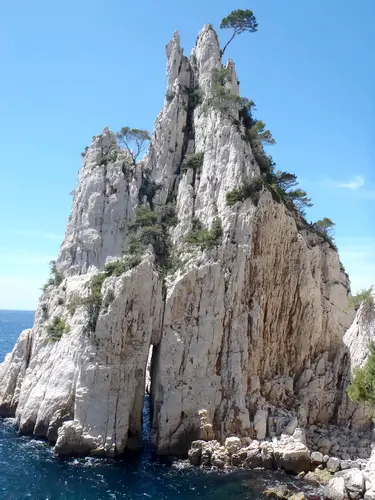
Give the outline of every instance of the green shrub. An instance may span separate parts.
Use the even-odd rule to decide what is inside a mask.
[[[202,249],[210,249],[219,244],[222,234],[222,230],[221,221],[218,216],[214,221],[211,229],[204,228],[201,222],[197,218],[193,219],[192,224],[192,228],[189,232],[185,237],[186,242],[193,245],[198,246]]]
[[[173,274],[178,270],[182,268],[185,262],[180,257],[179,253],[173,250],[171,250],[165,262],[164,269],[167,275],[168,274]]]
[[[57,316],[55,316],[51,324],[47,327],[47,331],[48,337],[51,341],[59,341],[64,333],[70,332],[69,331],[69,327],[66,323],[61,317]]]
[[[258,203],[260,194],[264,186],[264,181],[261,176],[256,176],[244,182],[242,186],[226,193],[226,201],[228,206],[233,206],[237,202],[242,202],[249,197],[255,205]]]
[[[78,307],[82,305],[83,304],[83,300],[79,297],[75,295],[69,300],[69,301],[67,305],[68,312],[73,316],[75,313]]]
[[[138,234],[130,234],[128,238],[125,242],[125,244],[123,248],[123,255],[128,254],[132,255],[133,256],[142,256],[145,250],[144,246],[137,235]]]
[[[92,307],[99,309],[101,304],[102,298],[101,289],[103,284],[108,275],[104,272],[94,275],[89,284],[89,288],[90,292],[89,298],[87,299],[87,303]]]
[[[169,227],[173,227],[177,225],[178,223],[178,218],[176,212],[176,207],[175,203],[167,203],[167,204],[161,207],[160,208],[160,221],[162,225]]]
[[[352,380],[348,389],[348,395],[351,400],[355,402],[361,402],[370,404],[371,406],[375,406],[375,346],[374,342],[370,342],[369,347],[369,351],[370,353],[366,362],[363,368],[358,367],[354,369]]]
[[[239,124],[238,118],[240,110],[248,105],[248,99],[240,97],[240,96],[232,92],[230,83],[231,81],[231,74],[229,69],[225,68],[216,68],[212,70],[212,79],[210,93],[205,102],[204,111],[213,108],[221,112],[234,124]]]
[[[52,285],[55,286],[59,286],[62,282],[64,278],[63,274],[58,271],[56,265],[56,261],[52,261],[49,263],[50,267],[50,277],[43,287],[44,292],[48,287]]]
[[[127,268],[126,264],[124,260],[115,260],[117,261],[113,261],[106,263],[104,269],[106,276],[107,277],[111,276],[115,276],[117,277],[126,272]]]
[[[357,294],[349,298],[349,305],[357,310],[363,302],[366,308],[373,308],[374,306],[374,301],[371,288],[367,289],[364,289],[360,290]]]
[[[244,201],[244,196],[242,188],[236,188],[226,193],[226,202],[228,206],[233,206],[235,203]]]
[[[136,217],[133,222],[129,224],[129,231],[136,231],[138,228],[152,225],[156,223],[158,219],[158,214],[146,205],[142,205],[136,208]]]
[[[185,172],[191,169],[195,171],[199,169],[203,166],[204,157],[204,153],[202,152],[198,152],[190,155],[183,161],[182,166],[182,172]]]
[[[169,228],[178,223],[174,203],[167,203],[166,205],[158,207],[155,211],[146,205],[140,205],[136,211],[136,218],[129,226],[129,235],[125,243],[123,250],[123,255],[128,266],[134,267],[140,263],[143,255],[149,245],[152,245],[157,265],[161,268],[165,266],[168,259],[172,244],[169,237]]]

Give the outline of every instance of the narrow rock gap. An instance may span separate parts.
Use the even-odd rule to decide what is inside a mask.
[[[155,361],[156,348],[151,344],[149,348],[149,351],[145,369],[145,385],[143,406],[142,415],[142,441],[145,451],[151,451],[152,449],[151,435],[152,423],[152,378],[152,366]]]

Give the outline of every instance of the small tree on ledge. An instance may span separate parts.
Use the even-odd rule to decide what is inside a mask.
[[[117,133],[117,138],[120,145],[123,145],[128,152],[135,167],[137,165],[137,161],[140,155],[146,151],[148,144],[151,139],[149,132],[145,130],[136,129],[127,127],[123,127],[120,132]]]
[[[232,29],[233,33],[231,37],[224,47],[222,51],[222,56],[230,43],[235,37],[237,35],[247,31],[253,33],[258,30],[258,24],[254,15],[251,10],[243,10],[239,9],[233,11],[226,17],[221,21],[220,28],[223,29]]]

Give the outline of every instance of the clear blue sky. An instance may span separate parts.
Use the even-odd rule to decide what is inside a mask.
[[[375,0],[362,0],[355,5],[347,0],[284,1],[254,0],[250,3],[225,0],[191,0],[184,2],[169,0],[134,2],[119,0],[66,0],[62,2],[20,0],[16,2],[3,2],[0,11],[0,54],[2,74],[0,81],[0,132],[1,156],[0,309],[35,309],[42,284],[48,276],[48,262],[56,256],[62,239],[71,204],[70,190],[75,186],[82,148],[107,125],[116,130],[125,125],[151,129],[162,104],[165,91],[165,46],[175,29],[179,29],[185,53],[189,53],[202,24],[209,22],[218,28],[221,19],[235,8],[252,8],[259,22],[259,33],[239,36],[225,54],[236,61],[242,94],[257,103],[257,117],[266,122],[277,142],[271,152],[279,168],[298,174],[303,186],[313,198],[314,206],[308,213],[309,221],[328,216],[336,222],[336,236],[343,263],[350,274],[354,290],[375,283],[375,172],[374,168],[375,78],[374,52],[375,46]],[[223,31],[220,36],[223,45],[229,35]]]

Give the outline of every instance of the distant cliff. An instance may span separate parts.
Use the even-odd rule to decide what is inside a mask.
[[[357,346],[366,340],[361,329],[354,327],[344,336],[355,315],[348,308],[349,283],[336,250],[294,211],[285,207],[266,186],[258,186],[254,194],[228,204],[228,195],[259,178],[261,171],[238,115],[232,120],[220,110],[206,105],[212,89],[213,70],[223,68],[217,35],[209,24],[202,28],[190,58],[184,57],[177,32],[167,47],[167,90],[164,106],[157,120],[147,156],[136,168],[125,150],[118,147],[116,135],[106,128],[85,152],[66,232],[50,283],[40,300],[33,328],[22,333],[13,351],[0,366],[0,416],[15,416],[22,432],[47,437],[61,454],[117,455],[140,444],[142,411],[148,355],[153,345],[150,373],[153,418],[152,439],[158,453],[184,454],[194,438],[279,434],[296,417],[300,426],[331,422],[362,426],[368,424],[366,414],[343,401],[349,369]],[[233,62],[226,65],[233,94],[240,93]]]

